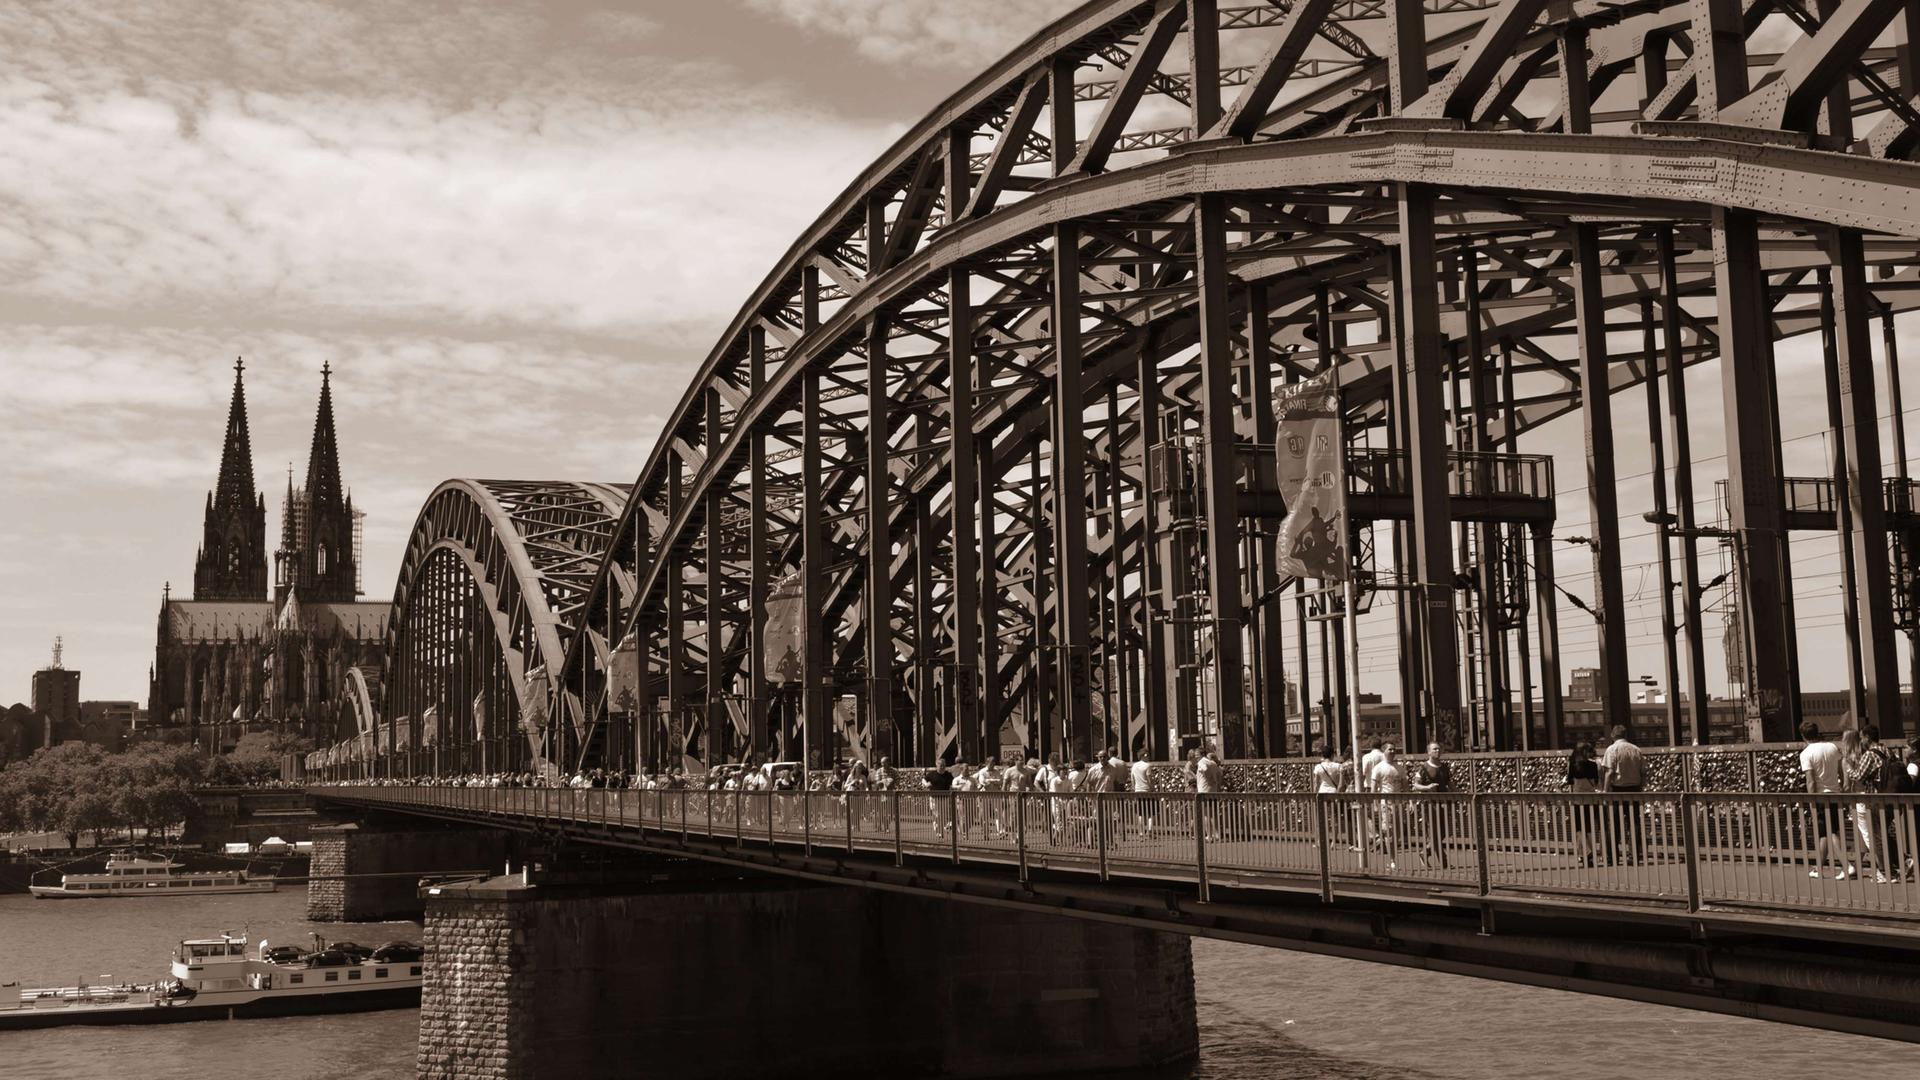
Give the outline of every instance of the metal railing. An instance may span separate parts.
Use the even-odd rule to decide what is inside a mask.
[[[1217,885],[1377,895],[1383,886],[1472,895],[1531,894],[1572,902],[1631,903],[1695,913],[1707,908],[1870,917],[1920,923],[1920,885],[1913,862],[1920,849],[1920,795],[1677,794],[1212,794],[975,792],[783,792],[343,785],[319,788],[329,798],[490,818],[528,817],[719,843],[741,849],[878,854],[902,865],[909,856],[1011,868],[1023,881],[1034,870],[1193,882],[1204,900]]]

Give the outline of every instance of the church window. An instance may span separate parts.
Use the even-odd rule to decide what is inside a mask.
[[[316,573],[323,575],[327,572],[328,550],[324,543],[317,548],[316,565]]]

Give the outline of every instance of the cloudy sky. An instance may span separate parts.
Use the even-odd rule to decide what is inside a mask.
[[[449,475],[632,480],[682,381],[772,262],[851,177],[926,109],[1065,4],[919,0],[715,0],[711,3],[463,0],[394,4],[370,0],[158,0],[137,4],[0,5],[0,208],[0,575],[0,703],[24,698],[57,633],[90,698],[144,699],[161,585],[189,591],[204,493],[215,479],[234,356],[246,356],[257,483],[269,493],[271,542],[289,461],[304,470],[322,361],[334,365],[344,474],[368,516],[366,582],[370,596],[389,595],[405,533],[426,492]]]
[[[0,207],[0,703],[22,698],[58,633],[89,697],[143,699],[162,583],[189,592],[204,492],[215,480],[233,357],[246,356],[257,484],[269,494],[271,542],[289,462],[303,470],[321,363],[334,365],[344,474],[368,520],[365,580],[370,598],[389,596],[404,536],[426,492],[449,476],[632,480],[686,376],[773,261],[853,175],[930,106],[1061,9],[1065,0],[606,0],[246,0],[152,0],[138,4],[31,3],[0,6]],[[1838,600],[1829,540],[1801,543],[1811,651],[1836,657]],[[1636,673],[1657,671],[1649,544],[1641,537],[1627,548]],[[1585,531],[1577,420],[1544,440],[1561,449],[1562,532]],[[1694,373],[1702,492],[1720,475],[1716,373]],[[1824,460],[1820,409],[1790,415],[1789,470],[1818,472]],[[1644,473],[1644,414],[1636,402],[1620,403],[1621,474]],[[1822,400],[1806,345],[1784,349],[1785,400]],[[1370,632],[1364,665],[1392,695],[1390,643]],[[1562,550],[1561,581],[1588,596],[1585,552]],[[1570,665],[1591,648],[1592,626],[1563,614]],[[1645,499],[1645,476],[1628,480],[1627,506]],[[1808,686],[1838,684],[1827,662]]]

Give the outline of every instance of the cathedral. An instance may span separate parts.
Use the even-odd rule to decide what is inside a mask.
[[[328,366],[324,368],[304,488],[295,488],[289,474],[278,549],[273,552],[274,582],[269,596],[265,498],[256,492],[244,390],[244,364],[237,362],[217,485],[208,493],[191,599],[175,599],[167,587],[158,618],[156,653],[150,676],[149,716],[212,751],[228,749],[248,730],[279,730],[302,734],[323,745],[355,732],[348,687],[351,670],[362,667],[366,685],[378,685],[389,603],[360,601],[361,519],[341,479]]]

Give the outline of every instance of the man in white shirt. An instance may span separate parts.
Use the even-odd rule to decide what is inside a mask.
[[[1824,739],[1817,724],[1806,720],[1801,724],[1800,733],[1807,744],[1799,756],[1799,766],[1805,777],[1806,789],[1812,795],[1834,794],[1842,790],[1842,757],[1840,749],[1834,742]],[[1816,802],[1813,813],[1815,867],[1808,872],[1810,877],[1821,878],[1829,857],[1835,867],[1834,878],[1845,876],[1845,861],[1842,845],[1842,803],[1837,799],[1827,799]]]
[[[1195,771],[1195,790],[1200,795],[1217,793],[1222,768],[1216,752],[1208,750],[1200,754]],[[1203,816],[1209,841],[1218,839],[1214,824],[1214,817],[1196,803]]]
[[[1140,758],[1132,763],[1129,770],[1131,791],[1137,794],[1147,794],[1151,792],[1151,763],[1143,753]]]
[[[1215,752],[1207,751],[1201,755],[1196,766],[1196,791],[1201,794],[1209,794],[1218,792],[1218,780],[1222,767]]]
[[[1134,801],[1136,826],[1143,835],[1151,836],[1155,820],[1151,802],[1143,797],[1151,794],[1151,763],[1143,752],[1139,758],[1130,765],[1130,784],[1132,792],[1137,796],[1142,796]]]
[[[1368,749],[1362,758],[1356,775],[1356,788],[1360,791],[1372,790],[1372,778],[1375,768],[1380,764],[1384,757],[1381,747],[1381,740],[1376,736],[1365,741]]]

